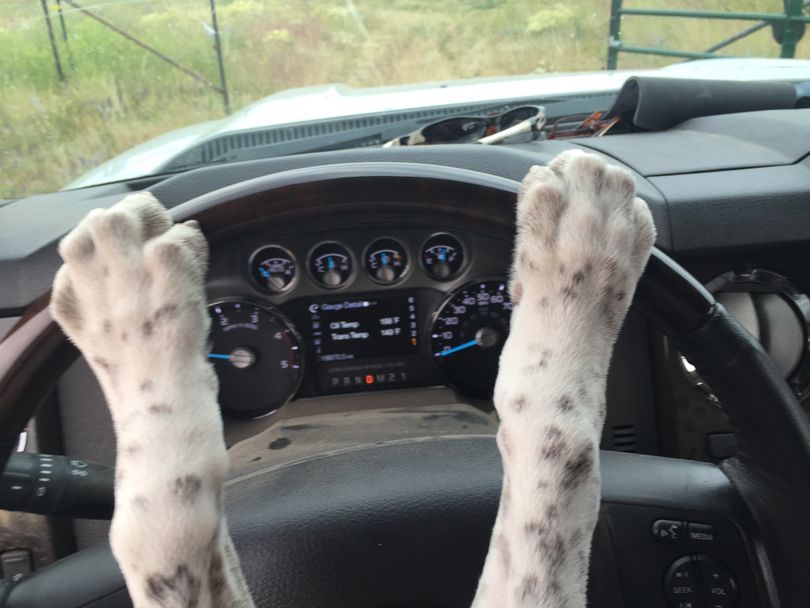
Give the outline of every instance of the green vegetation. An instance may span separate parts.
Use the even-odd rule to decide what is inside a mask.
[[[361,87],[480,76],[601,69],[605,66],[609,0],[567,0],[556,2],[497,0],[218,0],[218,12],[233,110],[286,88],[335,82]],[[0,191],[0,197],[17,197],[56,189],[122,151],[171,129],[223,116],[221,96],[62,2],[68,41],[63,41],[55,0],[49,2],[67,82],[57,79],[40,3],[35,0],[0,0]],[[77,0],[127,31],[216,82],[218,78],[207,0],[117,0],[100,3]],[[633,44],[701,50],[747,27],[751,23],[625,17],[622,38]],[[781,0],[626,0],[625,6],[770,12],[780,11]],[[776,57],[779,51],[768,28],[725,49],[728,55]],[[671,59],[622,54],[619,67],[650,67],[672,63]],[[802,41],[796,56],[809,57],[810,45]]]

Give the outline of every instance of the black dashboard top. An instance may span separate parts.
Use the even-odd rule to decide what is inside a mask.
[[[666,131],[646,133],[622,134],[582,141],[583,145],[615,158],[645,177],[734,170],[789,165],[799,162],[810,152],[807,143],[810,139],[810,109],[794,110],[774,110],[692,118]]]

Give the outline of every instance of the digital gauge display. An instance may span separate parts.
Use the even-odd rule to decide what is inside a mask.
[[[308,301],[307,310],[312,349],[316,367],[316,379],[319,389],[326,391],[363,390],[411,385],[415,380],[415,366],[419,361],[419,336],[415,295],[400,295],[372,296]]]

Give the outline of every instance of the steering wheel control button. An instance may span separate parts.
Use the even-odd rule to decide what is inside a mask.
[[[444,281],[454,278],[462,267],[464,260],[464,252],[460,241],[452,235],[444,233],[439,233],[430,237],[423,246],[421,252],[421,260],[422,266],[426,273],[434,279]]]
[[[268,291],[279,293],[291,288],[296,277],[297,267],[292,253],[282,247],[273,245],[264,247],[256,251],[251,257],[250,265],[252,277],[260,287]]]
[[[703,604],[704,608],[733,608],[736,604],[738,592],[736,582],[729,569],[716,558],[706,555],[694,555],[693,559],[698,573]]]
[[[335,242],[327,242],[319,245],[313,250],[310,256],[310,271],[314,279],[322,286],[330,288],[337,288],[346,284],[352,276],[353,268],[353,263],[351,255],[345,247]]]
[[[702,554],[695,554],[681,557],[672,564],[665,574],[664,591],[671,608],[735,608],[738,597],[738,590],[736,581],[728,568],[714,557]]]
[[[665,578],[665,594],[669,603],[672,608],[702,608],[700,601],[700,595],[698,591],[694,564],[691,556],[685,556],[674,562],[667,571]]]
[[[703,547],[711,547],[716,546],[719,540],[719,536],[717,530],[711,525],[696,523],[688,523],[687,532],[687,538],[689,543],[694,546]]]
[[[377,282],[384,284],[391,284],[399,280],[407,270],[408,264],[408,255],[404,246],[396,240],[389,238],[380,238],[373,242],[367,249],[365,257],[366,268],[370,277]]]
[[[670,544],[681,544],[684,539],[684,523],[679,521],[665,520],[656,520],[652,526],[652,534],[654,538],[660,542]]]

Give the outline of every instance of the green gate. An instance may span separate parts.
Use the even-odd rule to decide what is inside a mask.
[[[654,55],[689,59],[701,59],[721,57],[715,52],[759,30],[769,26],[773,28],[774,38],[781,46],[781,58],[794,58],[797,44],[804,34],[806,22],[810,22],[810,16],[805,15],[803,9],[810,4],[810,0],[784,0],[784,13],[756,13],[624,8],[622,0],[611,0],[611,13],[607,60],[607,68],[612,70],[617,68],[619,53],[628,53]],[[703,51],[686,51],[666,48],[646,47],[625,44],[621,38],[621,24],[623,16],[656,17],[670,17],[753,21],[757,23],[743,31]]]

